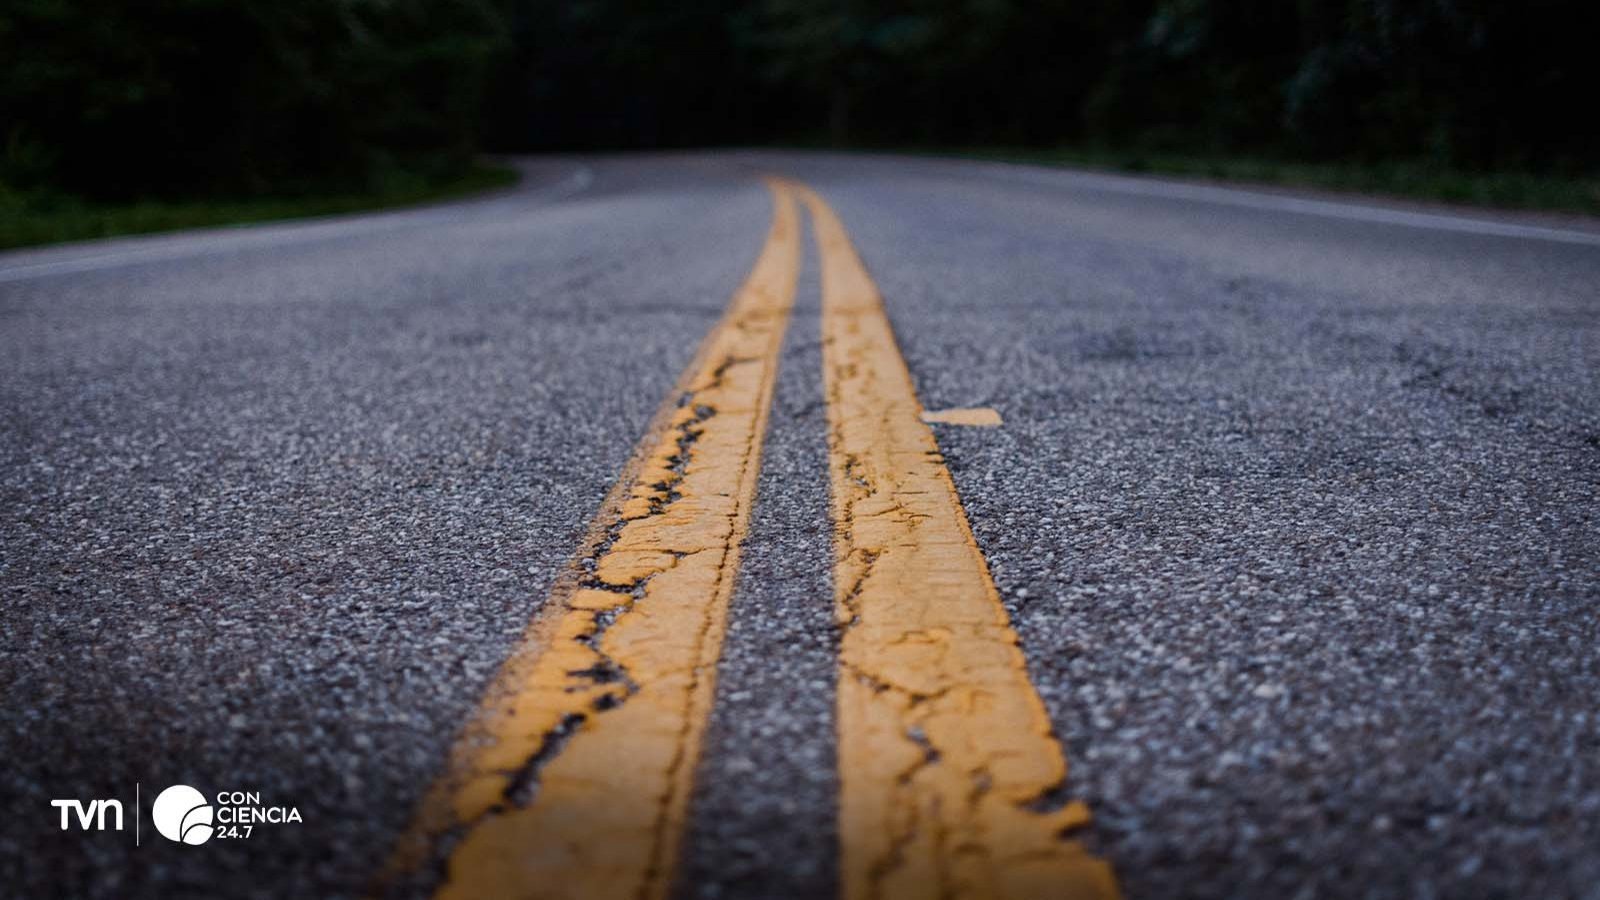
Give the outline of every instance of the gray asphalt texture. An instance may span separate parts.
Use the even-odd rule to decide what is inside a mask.
[[[835,205],[881,289],[925,406],[996,406],[1000,429],[935,428],[1072,767],[1069,787],[1096,815],[1086,839],[1115,865],[1128,897],[1600,897],[1600,242],[1512,234],[1522,221],[1482,215],[1487,227],[1282,208],[1259,196],[968,162],[789,154],[711,154],[528,162],[526,187],[491,199],[332,223],[205,232],[0,255],[0,802],[0,890],[20,896],[352,896],[364,891],[493,674],[572,552],[640,433],[753,261],[770,214],[757,169],[800,176]],[[831,592],[813,252],[788,343],[681,869],[684,897],[821,896],[834,890]],[[264,803],[298,806],[306,822],[188,848],[145,834],[60,832],[53,797],[132,799],[135,781],[149,794],[172,782],[260,791]]]
[[[767,897],[831,897],[837,895],[837,762],[833,736],[838,637],[834,624],[829,476],[820,335],[820,286],[815,245],[808,227],[805,240],[807,256],[780,364],[754,509],[743,551],[717,677],[718,689],[696,782],[678,892],[679,898]]]

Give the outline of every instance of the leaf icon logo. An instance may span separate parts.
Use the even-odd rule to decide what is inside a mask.
[[[213,808],[201,792],[190,786],[180,784],[168,787],[156,798],[152,810],[152,819],[159,833],[169,840],[189,844],[203,844],[213,835]]]

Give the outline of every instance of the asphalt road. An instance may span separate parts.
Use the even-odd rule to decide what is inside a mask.
[[[16,896],[357,896],[369,888],[489,683],[565,567],[640,436],[756,258],[772,207],[757,173],[785,173],[813,187],[837,210],[878,286],[925,407],[995,407],[1003,427],[934,429],[1071,768],[1066,791],[1095,815],[1085,837],[1132,897],[1600,897],[1600,228],[1577,223],[1465,214],[971,162],[747,153],[527,161],[524,188],[478,201],[367,217],[103,242],[0,254],[0,886]],[[682,897],[831,896],[837,889],[833,587],[815,247],[808,243],[677,879]],[[165,841],[150,830],[150,794],[172,783],[259,793],[261,805],[295,807],[304,821],[194,847]],[[137,783],[141,832],[61,830],[52,798],[121,798],[132,824]]]

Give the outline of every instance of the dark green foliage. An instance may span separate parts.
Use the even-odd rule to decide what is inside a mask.
[[[1255,153],[1302,159],[1406,160],[1446,168],[1592,172],[1600,161],[1600,131],[1589,123],[1596,81],[1582,47],[1589,5],[1572,0],[1221,0],[773,0],[650,3],[643,0],[513,0],[518,49],[502,70],[507,89],[495,111],[497,142],[508,148],[562,148],[823,139],[839,144],[1080,145],[1217,154]]]
[[[0,14],[0,95],[5,143],[0,176],[17,190],[47,187],[104,198],[208,192],[241,195],[314,190],[329,186],[371,188],[400,173],[459,171],[472,154],[481,90],[504,35],[498,11],[488,0],[44,0],[8,0]]]
[[[124,203],[110,202],[89,203],[60,193],[36,192],[28,196],[0,195],[0,249],[38,244],[179,229],[341,214],[451,199],[516,183],[519,174],[511,168],[474,165],[452,176],[388,178],[386,184],[351,193],[328,187],[319,193],[294,196],[265,196],[241,199],[144,200]]]
[[[1589,4],[1568,0],[1003,0],[96,0],[6,0],[0,17],[0,195],[51,191],[95,198],[232,196],[378,189],[397,180],[458,173],[480,143],[501,150],[655,147],[780,141],[866,145],[1083,147],[1127,153],[1238,156],[1364,164],[1397,163],[1439,170],[1591,174],[1600,168],[1600,129],[1592,124],[1596,79],[1585,49]]]
[[[1310,158],[1414,159],[1454,168],[1592,170],[1600,159],[1600,133],[1584,121],[1595,91],[1593,69],[1583,62],[1585,5],[1565,0],[1514,5],[1495,0],[1346,0],[1342,2],[1247,0],[1170,0],[1155,4],[1140,34],[1113,55],[1089,105],[1088,136],[1114,143],[1141,142],[1157,148],[1230,152],[1261,150]]]

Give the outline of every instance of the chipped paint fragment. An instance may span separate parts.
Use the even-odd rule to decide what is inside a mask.
[[[936,411],[924,411],[920,417],[923,422],[933,424],[945,424],[974,427],[1000,427],[1003,421],[998,411],[988,407],[958,408]]]
[[[835,610],[842,630],[838,708],[841,834],[844,896],[850,900],[897,900],[901,898],[1116,898],[1113,872],[1068,835],[1089,819],[1083,804],[1050,802],[1067,775],[1065,761],[955,490],[924,417],[877,291],[837,217],[819,196],[803,190],[822,256],[824,380],[828,409],[832,503],[836,529]]]

